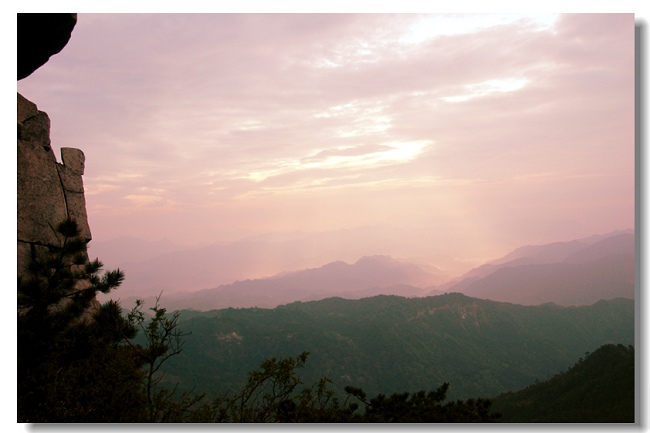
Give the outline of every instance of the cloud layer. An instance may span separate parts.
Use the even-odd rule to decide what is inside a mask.
[[[133,234],[154,239],[166,236],[181,242],[217,241],[270,231],[322,231],[378,224],[421,233],[422,242],[444,241],[433,248],[475,258],[495,249],[580,236],[634,226],[634,18],[632,14],[519,16],[509,15],[196,14],[81,14],[69,45],[40,70],[18,84],[18,90],[51,116],[53,145],[79,147],[87,156],[85,182],[90,222],[96,240]]]

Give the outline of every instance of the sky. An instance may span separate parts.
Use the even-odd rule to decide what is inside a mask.
[[[129,235],[152,241],[165,238],[183,245],[229,241],[269,233],[291,236],[372,227],[402,238],[405,248],[443,268],[475,265],[502,256],[518,246],[568,240],[634,227],[634,14],[509,15],[505,14],[202,14],[80,14],[69,44],[40,69],[17,84],[17,91],[50,115],[52,147],[77,147],[87,155],[84,182],[89,222],[95,242]]]

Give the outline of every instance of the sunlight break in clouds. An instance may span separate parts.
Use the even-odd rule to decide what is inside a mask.
[[[461,262],[488,260],[522,245],[567,240],[634,226],[634,15],[628,14],[507,15],[499,14],[80,14],[69,44],[31,76],[18,82],[18,91],[50,116],[52,145],[81,148],[86,156],[85,185],[89,219],[95,241],[129,235],[154,240],[167,237],[178,243],[220,242],[268,232],[326,232],[370,226],[388,227],[403,244],[396,256],[411,254],[442,268],[445,256]]]
[[[475,98],[489,95],[493,93],[499,93],[512,92],[523,88],[528,82],[528,80],[524,78],[512,78],[508,79],[500,79],[488,80],[480,83],[463,85],[463,87],[466,92],[463,94],[453,96],[443,97],[441,99],[446,102],[463,102]]]
[[[404,163],[415,159],[431,141],[415,141],[413,142],[399,142],[385,143],[371,148],[363,147],[347,147],[324,151],[308,157],[303,160],[276,161],[277,167],[250,173],[247,178],[257,182],[265,180],[270,177],[294,171],[339,168],[359,168]],[[354,154],[360,149],[365,149],[362,153]]]
[[[559,14],[550,14],[533,16],[521,14],[498,14],[467,14],[423,16],[413,22],[407,29],[399,40],[402,44],[419,44],[441,36],[452,36],[475,33],[488,28],[515,23],[518,21],[525,22],[531,30],[539,31],[552,30]]]

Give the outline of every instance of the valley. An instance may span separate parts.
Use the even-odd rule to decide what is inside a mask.
[[[146,305],[153,305],[159,295],[161,306],[180,313],[179,328],[188,333],[181,353],[165,362],[165,384],[186,391],[202,391],[212,399],[242,387],[249,373],[265,360],[291,358],[307,351],[310,359],[300,374],[302,384],[313,384],[324,378],[331,380],[331,388],[343,399],[346,386],[360,387],[370,395],[436,389],[446,382],[450,384],[446,399],[497,398],[497,408],[506,408],[505,423],[531,415],[520,415],[514,394],[542,382],[553,381],[585,355],[605,345],[632,347],[635,343],[635,237],[632,231],[621,231],[572,241],[522,247],[449,281],[436,266],[422,266],[386,255],[364,256],[350,264],[340,260],[317,267],[279,273],[271,277],[244,279],[197,291],[141,296]],[[139,297],[121,297],[121,304],[126,308]],[[614,417],[629,413],[627,406],[612,411]]]

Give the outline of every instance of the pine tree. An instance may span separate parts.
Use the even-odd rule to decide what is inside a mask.
[[[97,260],[89,261],[85,242],[79,238],[79,231],[75,220],[67,219],[56,228],[62,239],[61,245],[38,257],[34,253],[26,273],[18,279],[17,350],[18,372],[18,422],[117,422],[139,420],[144,402],[139,388],[142,381],[141,362],[123,342],[124,338],[134,338],[136,328],[124,318],[119,304],[113,300],[101,305],[96,301],[97,293],[108,293],[119,286],[125,277],[119,269],[102,273],[102,264]]]

